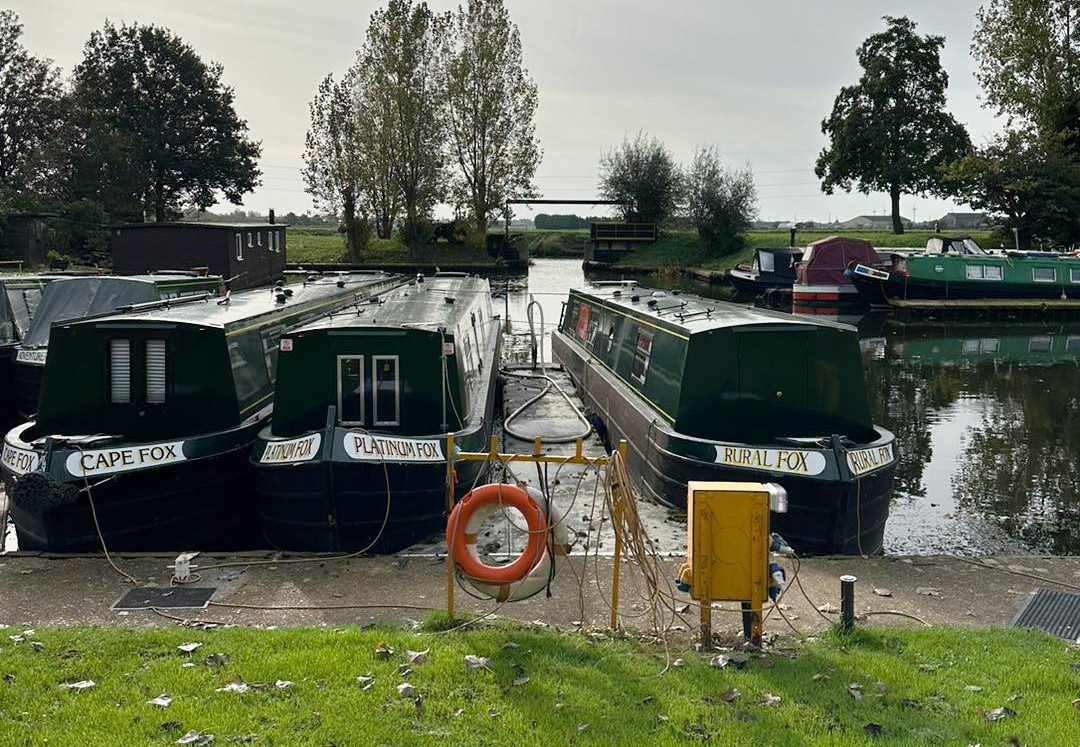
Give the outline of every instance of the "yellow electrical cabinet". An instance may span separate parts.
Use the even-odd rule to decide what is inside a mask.
[[[769,588],[770,510],[786,511],[786,492],[779,485],[742,482],[709,482],[691,481],[688,485],[688,566],[690,573],[690,594],[696,600],[749,602],[757,610],[767,601]]]

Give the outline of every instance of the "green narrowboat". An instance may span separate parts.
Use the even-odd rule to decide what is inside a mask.
[[[318,278],[293,286],[240,292],[219,298],[206,294],[132,305],[125,310],[53,325],[38,417],[11,430],[4,439],[2,470],[21,549],[77,552],[100,549],[96,523],[109,550],[164,550],[253,547],[254,514],[247,463],[251,444],[272,413],[279,338],[283,332],[400,284],[400,276],[371,273]]]
[[[692,480],[777,482],[787,489],[789,513],[773,516],[774,526],[800,554],[875,552],[881,551],[897,456],[893,435],[871,421],[856,329],[845,325],[625,284],[572,290],[552,342],[553,355],[570,372],[587,406],[600,417],[611,438],[627,438],[630,466],[645,494],[666,505],[685,511],[687,483]]]
[[[15,424],[17,413],[13,394],[15,358],[19,343],[23,341],[29,331],[43,292],[47,284],[57,278],[53,276],[26,276],[6,275],[0,277],[0,393],[0,427],[5,430]]]
[[[925,252],[890,255],[886,267],[870,267],[860,263],[851,265],[846,272],[863,300],[876,305],[887,305],[891,300],[960,299],[1053,299],[1080,298],[1080,259],[1074,255],[1051,252],[1019,252],[991,253],[972,250],[974,242],[967,238],[957,249],[957,242],[941,242],[937,250],[932,239]]]
[[[106,313],[125,306],[197,294],[219,294],[224,292],[223,279],[219,276],[200,275],[194,272],[175,271],[136,276],[80,276],[55,279],[41,294],[39,307],[27,333],[19,344],[14,366],[14,395],[17,411],[23,419],[33,418],[38,408],[42,373],[46,361],[50,333],[53,323]]]
[[[499,318],[493,314],[488,280],[459,274],[443,273],[413,281],[366,304],[343,311],[290,332],[282,341],[273,420],[260,433],[252,451],[258,512],[263,534],[274,547],[290,550],[395,552],[444,528],[447,434],[453,433],[455,450],[487,450],[492,431],[501,339]],[[456,469],[457,492],[466,492],[484,473],[483,462],[462,462]]]

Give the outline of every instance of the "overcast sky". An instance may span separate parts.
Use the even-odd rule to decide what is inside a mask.
[[[888,213],[888,197],[883,194],[822,195],[812,165],[824,142],[819,128],[840,86],[857,81],[859,70],[854,50],[865,37],[883,28],[882,15],[909,15],[922,32],[946,36],[943,64],[950,77],[949,106],[978,144],[1000,127],[992,114],[981,107],[969,47],[979,0],[831,0],[825,3],[800,0],[666,0],[506,0],[521,33],[526,63],[540,90],[537,130],[545,154],[536,181],[544,197],[584,199],[596,196],[596,171],[599,154],[642,128],[664,140],[682,161],[696,144],[715,143],[730,162],[749,162],[756,174],[762,219],[843,219],[861,213]],[[309,101],[326,73],[346,70],[363,40],[369,13],[380,4],[369,0],[90,0],[16,0],[13,6],[24,22],[24,44],[35,53],[50,57],[67,72],[79,61],[85,39],[106,20],[163,24],[188,42],[203,59],[223,63],[225,82],[235,88],[237,110],[263,145],[263,186],[245,200],[246,208],[301,212],[312,207],[299,175]],[[936,199],[903,197],[902,214],[922,221],[965,207]],[[457,3],[430,0],[436,10],[450,9]]]

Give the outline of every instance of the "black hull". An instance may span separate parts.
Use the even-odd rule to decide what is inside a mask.
[[[41,366],[15,362],[13,366],[13,382],[15,406],[20,417],[25,420],[32,419],[37,414],[44,366]]]
[[[671,433],[657,416],[639,406],[625,388],[594,362],[586,359],[557,333],[553,337],[553,354],[570,373],[586,405],[602,417],[613,440],[626,438],[628,445],[628,464],[632,474],[645,494],[655,501],[685,512],[687,484],[690,480],[776,482],[788,491],[789,508],[786,514],[772,514],[772,526],[802,555],[837,554],[873,554],[881,551],[892,492],[895,464],[857,479],[846,475],[841,479],[832,480],[765,472],[699,461],[672,452]]]
[[[253,530],[253,508],[248,461],[249,445],[221,455],[150,470],[119,475],[90,489],[102,535],[109,551],[128,551],[237,550],[265,546]],[[29,509],[12,500],[10,507],[17,529],[19,549],[64,553],[101,551],[87,492],[82,491],[74,502],[45,509]],[[12,494],[12,481],[9,475],[5,481],[8,495]]]
[[[385,469],[378,463],[350,464],[317,461],[313,463],[284,468],[256,469],[255,490],[258,497],[258,513],[265,539],[275,548],[296,551],[394,553],[443,531],[446,523],[445,465],[391,464]],[[474,482],[481,463],[459,464],[457,496],[463,495]],[[387,516],[387,482],[389,486],[389,512]]]
[[[948,283],[930,280],[914,279],[894,274],[887,280],[874,279],[852,274],[851,278],[861,297],[867,302],[877,305],[887,305],[890,300],[959,300],[988,299],[1038,299],[1053,300],[1060,299],[1064,293],[1065,298],[1080,298],[1080,287],[1056,284],[1019,284],[953,281]]]
[[[727,274],[728,280],[738,293],[757,296],[773,288],[785,288],[790,289],[794,281],[793,277],[785,279],[775,277],[765,278],[761,276],[754,277],[735,270],[729,270]]]

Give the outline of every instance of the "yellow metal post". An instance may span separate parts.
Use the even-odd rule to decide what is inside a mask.
[[[612,489],[612,523],[615,535],[613,558],[613,570],[612,595],[610,621],[610,629],[615,630],[618,626],[618,611],[621,553],[622,548],[621,523],[621,517],[623,494],[621,489],[623,486],[619,483],[620,490]],[[620,457],[620,461],[625,467],[626,445],[626,439],[620,439],[618,446],[618,450]]]
[[[446,459],[447,468],[446,473],[446,507],[448,516],[453,509],[455,496],[454,475],[454,438],[453,433],[448,433],[446,443],[447,454]],[[454,564],[452,542],[452,534],[447,535],[447,556],[446,560],[447,578],[447,617],[452,620],[454,616]]]

